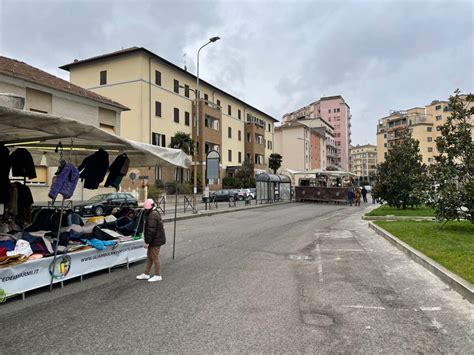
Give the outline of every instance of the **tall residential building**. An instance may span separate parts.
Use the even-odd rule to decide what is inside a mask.
[[[200,79],[200,98],[198,117],[198,133],[193,123],[196,110],[195,104],[196,76],[144,48],[134,47],[127,49],[82,60],[77,60],[60,68],[70,71],[70,81],[127,105],[131,110],[122,115],[121,136],[135,140],[162,146],[169,146],[171,138],[179,131],[192,135],[197,145],[201,176],[205,176],[205,164],[206,154],[211,150],[216,149],[221,155],[221,177],[231,174],[247,158],[254,162],[256,169],[267,170],[269,156],[273,151],[274,118],[234,96],[205,81]],[[155,171],[154,178],[166,181],[173,180],[173,170],[157,167]]]
[[[330,125],[320,119],[309,119],[305,120],[296,120],[287,122],[280,126],[275,128],[275,152],[281,154],[283,158],[282,161],[281,170],[307,171],[315,169],[325,169],[332,160],[334,155],[330,155],[335,151],[334,133]]]
[[[419,141],[419,145],[423,163],[430,164],[434,162],[434,158],[438,153],[436,145],[436,138],[440,136],[440,126],[445,123],[447,118],[451,115],[451,110],[448,101],[442,101],[436,100],[423,107],[418,107],[402,111],[392,111],[389,116],[380,119],[377,128],[377,159],[378,163],[383,162],[388,153],[389,149],[399,142],[402,130],[408,127],[411,131],[413,138]],[[471,115],[471,126],[474,118]]]
[[[351,117],[350,108],[341,95],[336,96],[324,97],[304,107],[290,113],[285,114],[283,117],[284,122],[309,118],[320,118],[329,123],[334,128],[335,136],[335,142],[337,149],[337,157],[334,165],[338,166],[347,172],[349,169],[349,149],[351,142]]]
[[[358,145],[351,148],[350,154],[352,167],[351,168],[351,172],[357,175],[357,177],[363,181],[371,181],[376,172],[377,158],[377,147],[374,145],[367,144],[365,145]]]

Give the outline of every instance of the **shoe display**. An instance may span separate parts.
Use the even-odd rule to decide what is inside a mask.
[[[156,275],[154,276],[149,279],[148,278],[148,282],[152,282],[161,281],[162,279],[162,277],[158,275]]]
[[[143,273],[141,274],[137,276],[136,275],[136,279],[141,280],[149,280],[150,278],[150,276],[146,274]]]

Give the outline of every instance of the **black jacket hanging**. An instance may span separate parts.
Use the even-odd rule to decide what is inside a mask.
[[[12,169],[12,175],[16,177],[26,177],[30,179],[33,179],[37,177],[35,167],[32,156],[26,149],[22,148],[17,148],[10,156],[11,163]]]
[[[112,186],[118,189],[120,184],[123,177],[127,173],[130,162],[130,160],[125,153],[118,156],[110,166],[109,169],[110,172],[108,176],[106,181],[105,186],[106,187]]]
[[[10,157],[8,148],[0,144],[0,203],[4,204],[10,202],[10,183],[9,176],[11,165]]]
[[[91,189],[97,189],[100,183],[104,180],[107,170],[109,166],[108,153],[102,149],[99,149],[98,151],[87,157],[86,157],[78,168],[80,172],[80,177],[84,182],[84,188]]]

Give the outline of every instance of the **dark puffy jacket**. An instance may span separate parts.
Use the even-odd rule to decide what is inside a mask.
[[[12,170],[12,176],[21,177],[26,177],[30,179],[33,179],[37,177],[35,167],[32,156],[26,149],[22,148],[17,148],[14,152],[10,154],[10,158]]]
[[[102,149],[99,150],[85,158],[81,164],[78,168],[80,172],[80,178],[84,180],[84,188],[89,189],[97,189],[102,181],[103,181],[109,166],[108,153]]]
[[[73,194],[75,190],[79,177],[79,173],[75,166],[70,163],[66,163],[62,170],[58,170],[56,178],[53,182],[48,196],[54,200],[57,198],[58,193],[63,195],[65,199],[69,199]]]
[[[158,211],[153,210],[146,216],[145,231],[144,235],[145,243],[149,244],[149,246],[156,247],[160,247],[166,243],[166,238],[165,234],[162,220],[160,215]]]

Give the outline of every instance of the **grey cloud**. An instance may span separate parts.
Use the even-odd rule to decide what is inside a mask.
[[[196,73],[196,50],[211,36],[218,35],[223,38],[201,52],[201,77],[277,118],[323,96],[341,94],[351,106],[353,117],[353,142],[358,143],[375,142],[375,126],[377,121],[391,110],[425,105],[433,99],[445,99],[457,87],[464,91],[473,91],[473,3],[466,1],[249,1],[109,1],[22,1],[0,0],[0,49],[2,54],[22,60],[58,75],[68,76],[56,67],[71,61],[131,46],[144,46],[182,67],[184,52],[189,71]]]

